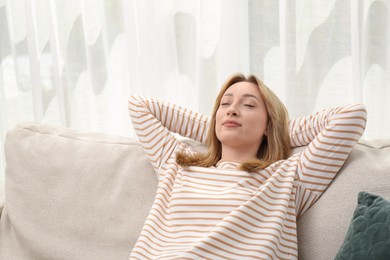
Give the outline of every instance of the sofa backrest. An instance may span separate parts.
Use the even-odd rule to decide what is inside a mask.
[[[136,140],[93,133],[80,132],[41,124],[27,123],[18,126],[7,134],[5,146],[6,166],[5,206],[0,220],[0,259],[128,259],[131,250],[139,234],[154,198],[157,182],[154,172],[141,147]]]

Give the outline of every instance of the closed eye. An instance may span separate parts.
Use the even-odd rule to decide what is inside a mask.
[[[254,106],[255,105],[245,104],[243,105],[249,107],[253,108]]]

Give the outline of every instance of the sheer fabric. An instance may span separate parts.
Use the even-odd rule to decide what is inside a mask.
[[[5,168],[3,150],[6,132],[20,121],[39,121],[79,129],[131,136],[133,132],[127,113],[127,98],[133,93],[169,101],[206,114],[210,113],[217,92],[227,77],[237,72],[258,75],[285,103],[292,118],[314,112],[324,108],[355,102],[362,102],[366,105],[369,117],[363,138],[367,140],[390,138],[390,0],[350,1],[286,1],[182,0],[67,0],[0,0],[0,109],[1,171]]]

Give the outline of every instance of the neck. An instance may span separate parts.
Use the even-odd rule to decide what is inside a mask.
[[[256,155],[257,153],[257,149],[256,151],[252,151],[252,150],[245,147],[246,148],[240,148],[225,146],[222,147],[222,151],[221,160],[224,161],[244,162],[246,162],[245,161],[257,159]]]

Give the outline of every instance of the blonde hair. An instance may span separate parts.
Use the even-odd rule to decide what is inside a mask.
[[[178,152],[176,156],[176,162],[183,167],[193,166],[208,167],[216,165],[221,158],[222,150],[222,146],[215,133],[216,121],[216,114],[220,104],[223,95],[228,88],[234,84],[240,82],[249,82],[258,86],[268,114],[267,134],[263,139],[257,153],[257,159],[244,162],[240,165],[240,169],[249,172],[256,172],[279,160],[288,158],[291,153],[291,149],[288,130],[288,121],[289,119],[287,109],[275,94],[260,80],[256,76],[251,75],[247,78],[241,74],[236,74],[227,80],[222,87],[217,97],[215,102],[207,135],[206,144],[208,149],[206,153],[197,153],[190,155],[183,152]]]

